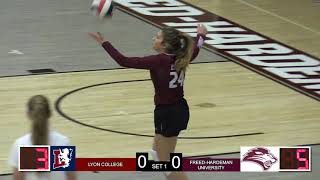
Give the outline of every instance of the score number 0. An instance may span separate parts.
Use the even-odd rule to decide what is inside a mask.
[[[166,170],[171,171],[181,171],[182,169],[182,154],[180,153],[171,153],[170,156],[169,167],[167,167],[167,163],[163,164],[164,165]],[[137,166],[139,170],[152,171],[152,168],[149,166],[152,165],[148,162],[150,162],[148,159],[148,154],[146,153],[137,153]]]

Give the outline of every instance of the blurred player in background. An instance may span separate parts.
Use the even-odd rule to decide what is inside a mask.
[[[26,145],[40,145],[63,146],[69,146],[69,139],[65,136],[57,132],[50,130],[49,121],[50,116],[51,118],[51,111],[48,99],[41,95],[36,95],[29,100],[27,104],[27,114],[32,123],[31,132],[21,137],[16,140],[12,147],[11,152],[9,159],[9,165],[13,167],[13,179],[16,180],[70,180],[76,180],[75,172],[18,172],[18,166],[19,146]]]
[[[156,50],[159,54],[142,57],[127,57],[120,53],[109,41],[105,41],[101,33],[89,33],[108,53],[118,64],[124,67],[149,70],[155,90],[154,102],[156,106],[154,112],[155,137],[154,138],[153,148],[151,151],[154,160],[167,161],[170,159],[170,153],[174,153],[177,142],[177,138],[180,132],[181,131],[186,129],[189,121],[189,108],[187,102],[184,98],[183,83],[184,85],[185,73],[190,62],[196,58],[199,52],[199,48],[203,45],[204,39],[207,33],[207,29],[202,25],[198,25],[197,31],[198,35],[194,43],[189,36],[173,28],[165,28],[161,31],[157,33],[153,40],[153,49]],[[173,173],[165,173],[168,180],[186,180],[187,178],[183,172]]]

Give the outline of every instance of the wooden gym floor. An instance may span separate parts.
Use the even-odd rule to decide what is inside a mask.
[[[0,129],[0,173],[10,173],[11,171],[7,164],[8,156],[11,145],[15,139],[27,133],[30,125],[25,115],[25,104],[28,98],[36,94],[43,94],[48,96],[53,104],[54,114],[51,120],[51,127],[71,138],[72,144],[77,146],[77,157],[134,157],[136,152],[149,150],[152,143],[152,138],[139,135],[153,135],[153,88],[147,71],[127,69],[119,69],[112,61],[108,64],[102,64],[107,70],[93,71],[99,67],[88,67],[93,56],[99,64],[105,61],[111,61],[96,44],[86,37],[85,31],[94,31],[93,27],[85,27],[81,35],[72,35],[70,31],[64,32],[62,27],[59,32],[55,32],[56,36],[46,36],[41,42],[54,42],[54,38],[73,38],[87,44],[81,47],[84,52],[75,50],[78,56],[84,57],[88,56],[88,60],[83,59],[84,64],[72,64],[73,56],[71,51],[62,51],[50,62],[31,61],[33,55],[37,58],[53,55],[43,49],[32,50],[32,45],[25,45],[28,41],[20,41],[20,36],[24,36],[24,28],[3,38],[11,45],[6,48],[7,43],[1,44],[0,49],[4,54],[0,62],[3,69],[0,73]],[[185,84],[185,93],[191,109],[191,117],[189,129],[180,135],[187,139],[181,139],[177,146],[177,152],[183,152],[185,156],[216,154],[240,151],[240,146],[253,146],[319,144],[320,126],[319,119],[320,115],[319,102],[240,66],[228,60],[203,50],[203,57],[208,63],[198,63],[190,66]],[[289,0],[284,0],[280,2],[276,0],[231,0],[227,1],[217,0],[188,0],[188,2],[284,43],[320,58],[320,25],[318,21],[320,17],[320,5],[313,1]],[[59,109],[73,119],[85,124],[99,128],[95,129],[72,122],[58,114],[54,105],[61,96],[73,90],[88,87],[73,93],[63,98],[59,104]],[[23,67],[38,69],[40,65],[55,69],[59,73],[36,75],[24,74]],[[147,53],[142,43],[137,49],[132,49],[130,44],[123,48],[134,51],[137,55]],[[112,38],[112,34],[103,28],[107,26],[96,23],[97,28]],[[253,135],[235,137],[215,138],[209,137],[228,136],[253,133]],[[7,50],[17,49],[25,54],[7,54]],[[67,58],[69,63],[54,63],[54,59]],[[129,133],[133,133],[137,135],[128,135],[101,130],[105,129]],[[157,28],[153,28],[148,31],[150,42],[153,33],[158,32]],[[1,17],[0,21],[10,24],[10,18]],[[63,14],[47,15],[62,18],[69,14]],[[21,23],[29,23],[29,18],[21,18]],[[61,70],[65,65],[70,66],[70,70]],[[20,69],[16,69],[12,61],[16,61]],[[10,2],[0,2],[6,5],[10,7]],[[81,3],[82,9],[86,7],[86,3]],[[31,43],[37,44],[29,36]],[[83,9],[77,11],[83,15]],[[78,70],[83,72],[67,72]],[[121,41],[117,47],[121,48]],[[31,3],[39,3],[36,0]],[[5,58],[12,60],[8,62]],[[125,20],[126,16],[121,16]]]

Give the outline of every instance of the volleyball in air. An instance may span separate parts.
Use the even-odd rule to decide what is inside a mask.
[[[101,19],[105,18],[110,17],[112,16],[113,8],[114,8],[113,1],[111,0],[93,0],[92,4],[91,5],[91,11],[97,16]]]

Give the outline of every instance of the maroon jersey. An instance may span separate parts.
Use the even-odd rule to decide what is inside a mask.
[[[170,104],[174,103],[183,98],[184,94],[183,89],[183,85],[185,74],[184,72],[177,73],[175,69],[175,62],[176,58],[175,55],[166,54],[162,53],[160,54],[142,57],[127,57],[122,54],[115,48],[114,48],[110,42],[107,41],[102,44],[102,46],[116,62],[120,65],[124,67],[140,69],[146,69],[150,70],[151,79],[152,79],[155,91],[154,101],[156,105],[163,104]],[[199,34],[198,34],[196,39],[193,53],[191,61],[195,59],[199,52],[199,47],[203,45],[204,36]]]

